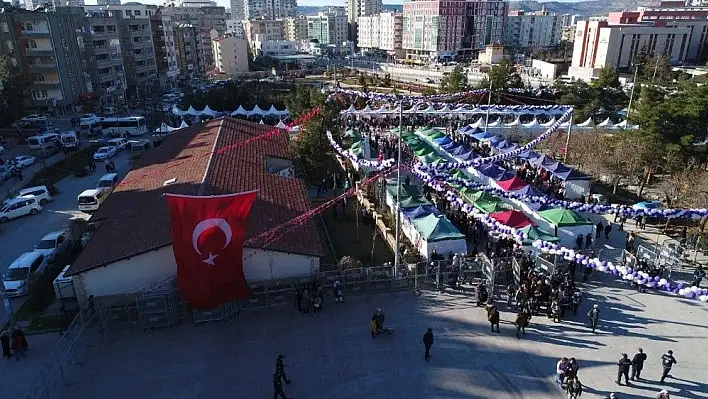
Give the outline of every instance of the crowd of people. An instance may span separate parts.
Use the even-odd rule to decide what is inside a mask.
[[[3,358],[10,359],[14,357],[18,361],[25,356],[28,346],[27,340],[23,331],[18,325],[13,328],[9,328],[1,332],[0,333],[0,344],[2,351]]]

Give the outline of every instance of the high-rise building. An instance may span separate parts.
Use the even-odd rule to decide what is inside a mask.
[[[200,56],[198,49],[198,29],[189,24],[176,24],[174,27],[174,40],[176,52],[176,56],[179,70],[179,76],[178,80],[182,81],[191,79],[197,77],[204,72],[205,62]]]
[[[526,13],[520,10],[509,11],[505,36],[504,45],[511,48],[516,51],[520,51],[526,49],[541,49],[553,47],[560,43],[562,35],[562,31],[563,25],[560,17],[546,12],[545,5],[543,10],[539,12]]]
[[[335,13],[321,13],[315,16],[307,16],[307,26],[308,38],[311,40],[315,39],[321,44],[335,44],[340,45],[347,40],[347,19],[346,15]]]
[[[244,0],[230,0],[230,3],[231,15],[230,19],[235,20],[243,20],[245,17],[244,4]]]
[[[406,52],[406,57],[412,59],[421,59],[427,61],[451,59],[458,57],[466,58],[475,56],[489,44],[502,43],[504,36],[504,31],[508,10],[508,2],[501,0],[418,0],[403,3],[403,48]]]
[[[121,5],[121,0],[97,0],[97,5],[113,5],[113,6],[117,5]]]
[[[211,30],[216,30],[219,35],[223,35],[226,31],[226,12],[224,7],[216,6],[203,6],[199,7],[166,7],[162,9],[162,13],[171,17],[175,23],[191,25],[196,31],[197,37],[197,47],[199,63],[197,73],[203,74],[214,68],[214,62],[211,41]]]
[[[30,12],[22,10],[6,10],[0,13],[0,53],[9,56],[12,63],[18,66],[23,76],[29,83],[25,102],[29,107],[56,114],[62,114],[71,110],[94,91],[89,71],[92,48],[89,42],[90,32],[84,10],[78,7],[60,7],[53,10],[41,10]]]
[[[243,0],[244,19],[255,19],[259,18],[272,19],[289,18],[297,16],[297,0]]]
[[[91,42],[94,54],[90,60],[92,64],[90,70],[94,84],[94,91],[100,100],[101,107],[112,107],[125,102],[127,86],[124,66],[123,49],[121,35],[119,10],[101,11],[97,10],[86,12],[91,34]]]
[[[403,16],[399,13],[383,13],[378,15],[363,17],[359,17],[359,40],[358,47],[365,52],[385,54],[390,57],[399,58],[403,57],[402,44],[402,32]]]
[[[360,17],[372,16],[383,12],[383,5],[382,0],[346,0],[346,10],[348,26],[348,36],[351,41],[357,42],[358,34],[358,21]]]
[[[157,6],[137,3],[128,3],[123,5],[111,6],[88,5],[83,7],[89,12],[96,11],[111,11],[114,18],[116,18],[120,36],[121,50],[124,66],[126,85],[126,95],[128,99],[136,99],[155,96],[159,90],[159,80],[157,74],[157,69],[151,22],[151,18],[157,13]]]
[[[169,89],[175,87],[179,73],[179,68],[177,60],[176,49],[174,39],[174,23],[171,17],[162,13],[159,8],[156,13],[151,16],[151,25],[157,70],[160,86],[164,89]]]
[[[248,46],[246,40],[237,38],[232,36],[222,36],[213,39],[212,44],[215,63],[215,72],[230,75],[237,75],[249,71]]]
[[[270,41],[285,40],[285,20],[279,20],[254,19],[256,20],[244,20],[243,23],[245,38],[249,43],[254,41],[256,36],[258,35],[261,41]]]
[[[306,16],[299,16],[294,18],[287,18],[285,21],[285,32],[286,40],[291,41],[308,40],[308,24]]]

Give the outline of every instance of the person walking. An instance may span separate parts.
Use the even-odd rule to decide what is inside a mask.
[[[291,382],[286,375],[285,370],[284,371],[285,366],[283,361],[284,355],[280,354],[279,354],[276,361],[276,374],[277,374],[287,383],[285,384],[290,384]]]
[[[630,367],[632,363],[627,354],[623,353],[621,358],[618,362],[618,371],[616,384],[621,385],[621,379],[623,375],[624,377],[626,385],[629,385],[629,373]]]
[[[577,399],[582,393],[583,388],[577,376],[575,376],[569,380],[566,387],[566,391],[568,394],[568,399]]]
[[[663,370],[660,382],[663,383],[666,377],[668,377],[673,365],[677,363],[672,350],[668,350],[662,357],[662,366]]]
[[[283,399],[288,399],[283,390],[283,388],[280,374],[277,371],[273,376],[273,380],[274,394],[273,399],[277,399],[279,396]]]
[[[596,226],[596,239],[598,240],[601,238],[603,230],[604,230],[604,226],[602,221],[599,221]]]
[[[0,333],[0,343],[2,350],[2,354],[4,358],[8,358],[8,359],[12,357],[11,350],[11,336],[9,332],[10,331],[5,330],[1,332]]]
[[[491,328],[491,332],[495,332],[495,325],[496,327],[496,332],[500,332],[499,326],[500,318],[500,314],[498,310],[495,305],[491,305],[487,307],[488,320],[490,323]]]
[[[638,348],[638,353],[635,354],[632,360],[631,380],[640,380],[641,371],[643,370],[643,366],[644,362],[647,358],[647,355],[644,353],[642,348]]]
[[[525,329],[528,325],[530,321],[531,317],[529,313],[524,309],[518,312],[515,322],[517,330],[516,335],[517,339],[520,339],[520,335],[525,335]]]
[[[432,345],[434,340],[434,336],[432,330],[432,328],[428,328],[427,332],[425,333],[423,337],[423,341],[425,348],[425,352],[424,356],[426,361],[429,361],[430,357],[430,349]]]
[[[20,361],[20,356],[25,357],[25,344],[23,340],[23,334],[20,333],[18,328],[13,332],[12,339],[12,348],[16,361]]]
[[[557,383],[559,387],[563,388],[563,383],[565,379],[567,368],[569,363],[568,359],[564,357],[560,360],[559,360],[557,364],[556,375],[556,383]]]
[[[659,393],[656,397],[656,399],[670,399],[670,393],[666,390],[664,389],[659,392]]]
[[[587,235],[585,237],[585,249],[587,250],[592,248],[593,239],[592,234],[593,233],[587,233]]]
[[[592,330],[592,332],[595,332],[599,319],[599,315],[600,311],[599,306],[598,304],[595,304],[591,310],[587,313],[587,315],[590,321],[590,326]]]
[[[333,292],[335,297],[335,301],[338,303],[343,303],[343,291],[340,280],[336,280],[333,285]]]
[[[607,222],[606,226],[605,224],[604,230],[605,240],[609,240],[610,234],[612,230],[612,226],[610,222]]]

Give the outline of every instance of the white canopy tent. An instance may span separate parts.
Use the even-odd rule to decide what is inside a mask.
[[[213,117],[219,114],[219,112],[213,110],[207,105],[201,112],[202,115],[205,115]]]
[[[248,111],[245,110],[242,105],[239,105],[238,109],[232,112],[231,115],[232,116],[246,116],[248,115]]]
[[[182,121],[179,127],[176,129],[175,130],[181,129],[189,127],[189,125],[184,121]]]
[[[172,109],[172,113],[175,115],[179,116],[183,116],[185,113],[186,112],[181,110],[175,105],[173,105]]]
[[[248,111],[248,116],[265,116],[266,113],[256,104],[252,110],[250,111]]]
[[[282,120],[280,120],[276,126],[278,128],[282,129],[286,129],[287,127],[288,126],[284,124]]]
[[[556,124],[556,118],[554,117],[547,122],[539,124],[543,127],[551,127],[555,122]]]
[[[165,123],[162,123],[159,128],[154,131],[155,133],[168,134],[175,130],[177,130],[180,128],[174,128],[170,126]]]
[[[574,125],[579,128],[590,128],[594,127],[594,121],[591,119],[593,118],[588,118],[587,120],[579,124]]]
[[[520,125],[521,125],[520,119],[518,116],[515,120],[509,123],[505,123],[504,126],[505,127],[511,128],[513,127],[517,127]]]
[[[523,127],[529,129],[534,129],[544,127],[538,122],[537,118],[534,117],[534,118],[531,122],[525,123],[522,124]]]
[[[202,113],[201,112],[196,110],[193,106],[190,105],[187,111],[184,112],[184,115],[193,116],[198,116]]]
[[[613,126],[613,125],[609,117],[597,125],[597,127],[609,127]]]

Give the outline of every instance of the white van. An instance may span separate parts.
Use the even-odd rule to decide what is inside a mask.
[[[100,205],[104,202],[108,195],[108,192],[102,189],[89,189],[81,193],[78,197],[78,209],[83,212],[90,214],[94,212],[99,209]]]
[[[17,198],[22,198],[33,197],[38,200],[40,205],[46,205],[47,203],[52,201],[52,198],[47,187],[45,186],[36,186],[23,189],[18,192]]]
[[[29,288],[33,280],[44,272],[47,266],[46,258],[43,254],[36,252],[26,252],[19,256],[8,268],[6,272],[3,276],[3,282],[6,293],[8,297],[16,297],[25,295],[29,293]]]
[[[50,132],[28,138],[28,144],[30,151],[39,152],[48,152],[54,149],[58,150],[59,146],[61,145],[60,136],[57,132]]]
[[[124,138],[113,138],[115,139],[108,140],[107,145],[115,148],[117,153],[118,152],[123,151],[128,145],[128,140]]]
[[[62,145],[65,149],[69,149],[71,150],[79,148],[80,142],[76,131],[70,130],[72,131],[65,131],[60,134],[60,140]]]
[[[101,177],[97,183],[96,188],[101,189],[105,191],[112,191],[116,185],[118,181],[118,173],[107,173]]]

